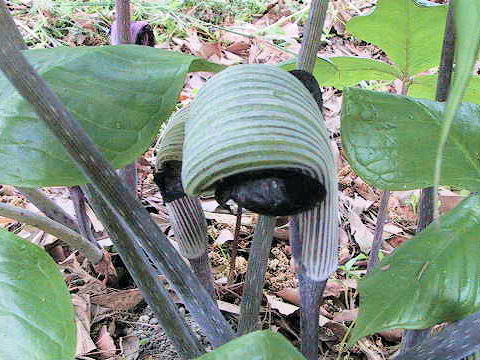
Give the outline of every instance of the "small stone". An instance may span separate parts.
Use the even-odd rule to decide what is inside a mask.
[[[147,315],[144,315],[140,316],[138,320],[139,322],[148,323],[150,319],[151,318]]]
[[[152,318],[151,318],[149,322],[151,325],[155,325],[158,324],[158,319],[154,317]]]

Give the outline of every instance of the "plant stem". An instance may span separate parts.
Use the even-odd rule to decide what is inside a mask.
[[[189,261],[192,267],[193,272],[194,272],[200,281],[213,298],[216,299],[216,292],[214,284],[209,261],[208,253],[206,250],[202,255],[196,258],[190,258]]]
[[[76,217],[78,224],[79,231],[82,236],[87,239],[93,244],[99,247],[99,246],[92,232],[91,227],[91,223],[86,211],[86,204],[85,197],[82,190],[79,186],[74,186],[69,188],[70,196],[73,203]]]
[[[171,224],[173,228],[176,240],[179,245],[180,254],[188,259],[193,271],[197,276],[201,283],[215,300],[216,294],[207,251],[207,224],[199,198],[184,196],[172,201],[166,202],[166,206],[169,214]],[[159,189],[164,200],[167,198],[161,189]]]
[[[46,196],[40,189],[32,188],[21,187],[17,187],[18,190],[24,194],[31,203],[41,211],[48,217],[53,220],[69,228],[74,231],[78,231],[78,226],[76,222],[73,217],[72,217],[53,201]]]
[[[155,313],[162,327],[181,355],[188,359],[200,356],[204,351],[203,347],[198,340],[179,313],[177,307],[162,284],[158,279],[157,271],[150,265],[150,262],[144,251],[139,247],[139,241],[131,241],[137,236],[133,233],[124,231],[126,228],[129,232],[129,226],[121,226],[126,220],[113,211],[105,202],[96,190],[92,185],[86,185],[85,190],[91,205],[97,215],[105,226],[107,231],[118,250],[122,259],[131,275],[134,279],[141,292],[145,300]]]
[[[396,360],[452,360],[462,359],[476,351],[480,350],[480,333],[478,330],[480,326],[480,312],[476,313],[454,323],[448,325],[436,335],[430,337],[420,344],[400,353],[395,359]]]
[[[326,280],[320,282],[312,279],[303,273],[303,241],[302,237],[307,234],[300,234],[299,217],[295,216],[290,219],[290,227],[289,232],[292,251],[299,273],[301,300],[301,349],[304,356],[309,360],[318,360],[319,308],[321,302]],[[306,24],[297,65],[298,69],[313,73],[321,41],[326,13],[328,9],[329,0],[312,0],[308,19]],[[318,219],[318,221],[332,221],[332,219]],[[319,103],[320,111],[323,111]]]
[[[15,24],[13,17],[9,16],[4,20],[8,22],[8,26],[11,30],[11,35],[10,33],[11,38],[12,46],[16,48],[18,50],[24,50],[28,49],[19,30],[18,29]],[[0,0],[0,12],[3,12],[8,13],[8,9],[4,0]]]
[[[298,69],[313,73],[318,51],[320,47],[320,43],[325,19],[329,1],[327,0],[312,0],[310,7],[309,17],[306,24],[299,56],[298,61]]]
[[[38,228],[62,240],[74,249],[77,249],[89,259],[93,264],[97,264],[103,259],[103,251],[100,249],[78,233],[63,225],[45,216],[38,215],[31,211],[3,203],[0,203],[0,215]]]
[[[269,216],[260,216],[258,223],[255,228],[253,241],[250,250],[247,272],[245,278],[249,281],[245,281],[240,310],[240,314],[237,332],[238,335],[243,335],[256,330],[258,325],[258,315],[260,311],[261,302],[263,297],[263,291],[264,279],[274,231],[276,223],[276,218]]]
[[[116,31],[112,31],[112,35],[111,42],[112,45],[127,44],[131,44],[130,33],[130,0],[115,0],[115,21],[114,25]]]
[[[168,279],[212,344],[217,347],[233,338],[233,331],[217,308],[216,304],[167,239],[142,205],[125,186],[112,167],[99,151],[81,126],[65,108],[58,97],[50,89],[21,53],[12,46],[10,22],[8,20],[9,14],[0,10],[0,68],[19,92],[33,107],[36,112],[62,144],[81,171],[94,186],[110,208],[122,222],[122,231],[136,236],[130,241],[139,241],[138,246],[145,249],[152,256],[151,260]],[[123,253],[124,257],[134,255]]]
[[[115,15],[116,19],[113,25],[111,36],[111,45],[129,44],[132,42],[130,28],[130,0],[115,0]],[[120,176],[135,195],[137,190],[137,179],[136,162],[134,162],[117,171]]]
[[[443,102],[447,100],[449,90],[452,76],[455,53],[455,31],[453,11],[454,7],[450,5],[447,16],[444,37],[442,52],[439,70],[436,93],[436,101]],[[418,233],[426,228],[433,220],[436,206],[435,201],[434,187],[422,188],[419,205],[419,220],[416,231]],[[401,342],[400,353],[401,355],[424,340],[429,337],[431,328],[426,329],[414,330],[406,330]]]
[[[237,253],[238,251],[239,235],[241,227],[242,213],[242,208],[238,206],[237,215],[235,229],[233,242],[232,244],[231,251],[230,266],[228,276],[228,285],[231,285],[233,282],[235,277],[236,261]]]
[[[301,338],[302,342],[301,347],[302,354],[309,360],[318,360],[319,325],[320,307],[323,301],[323,292],[325,288],[327,280],[321,281],[314,280],[307,276],[300,274],[299,277],[300,283],[301,309],[305,309],[308,311],[301,311],[300,314]]]
[[[384,191],[382,193],[379,211],[378,212],[377,220],[374,237],[367,266],[367,273],[368,275],[379,262],[379,257],[378,257],[383,241],[383,230],[386,219],[387,211],[388,207],[388,203],[391,193],[390,191]]]

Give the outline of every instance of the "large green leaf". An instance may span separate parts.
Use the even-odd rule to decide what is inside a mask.
[[[75,352],[76,334],[73,308],[67,288],[55,264],[44,250],[0,228],[0,359],[13,359],[64,360],[73,359]]]
[[[330,57],[329,62],[321,61],[317,61],[313,73],[320,86],[332,86],[341,89],[348,86],[352,86],[357,84],[363,80],[391,80],[401,77],[401,73],[396,66],[387,64],[387,63],[367,58],[353,57]],[[296,68],[296,63],[290,62],[281,66],[287,70],[292,70]]]
[[[394,255],[385,258],[368,277],[360,282],[359,289],[361,295],[360,312],[350,340],[352,343],[362,337],[379,331],[397,328],[419,329],[426,328],[445,321],[455,321],[475,312],[480,309],[480,237],[480,197],[476,195],[465,200],[457,208],[441,218],[439,224],[435,223],[396,250]]]
[[[408,95],[413,97],[434,100],[436,91],[437,75],[429,75],[427,76],[419,76],[414,78],[413,82],[410,86],[408,90]],[[476,76],[472,76],[465,91],[462,101],[466,102],[475,103],[480,105],[480,77]]]
[[[306,360],[282,335],[268,331],[257,331],[237,338],[220,347],[214,351],[202,356],[197,360],[238,360],[242,359],[261,360]]]
[[[384,190],[400,190],[421,188],[433,185],[435,156],[442,126],[445,104],[428,100],[352,88],[347,88],[344,93],[341,125],[342,141],[348,160],[358,175],[371,185]],[[480,133],[480,106],[473,104],[463,103],[455,118],[447,144],[443,163],[441,185],[453,185],[473,191],[480,191],[480,137],[474,135]]]
[[[188,71],[215,71],[221,68],[195,57],[148,47],[130,45],[122,46],[60,48],[25,51],[27,58],[84,128],[107,158],[117,168],[132,162],[150,146],[161,124],[173,110]],[[38,117],[30,106],[16,91],[0,73],[0,183],[33,187],[83,184],[86,180],[70,159],[61,145]]]
[[[432,6],[432,3],[422,2],[415,2],[411,0],[379,0],[376,8],[372,15],[353,18],[347,25],[347,31],[358,38],[374,44],[381,48],[393,62],[397,64],[401,70],[407,77],[436,66],[439,64],[447,10],[446,6]]]

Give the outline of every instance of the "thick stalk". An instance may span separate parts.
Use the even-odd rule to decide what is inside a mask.
[[[9,205],[4,203],[0,203],[0,216],[6,217],[38,228],[60,239],[73,248],[77,249],[89,259],[93,264],[97,264],[103,259],[103,251],[90,242],[80,234],[61,224],[45,216],[35,214],[35,213],[28,210]]]
[[[257,330],[258,324],[258,317],[263,296],[263,289],[265,274],[276,222],[276,218],[268,216],[260,216],[254,232],[254,236],[250,252],[247,271],[245,278],[248,281],[245,281],[240,309],[240,314],[237,332],[239,336]]]
[[[71,199],[73,203],[76,217],[80,234],[87,239],[93,244],[100,247],[97,242],[93,234],[91,227],[91,223],[86,210],[86,202],[85,197],[82,190],[79,186],[74,186],[69,188],[70,194]]]
[[[193,271],[197,276],[200,282],[215,300],[216,294],[207,251],[207,224],[199,198],[184,196],[166,203],[166,205],[174,232],[176,241],[179,245],[180,254],[188,259]],[[165,194],[160,191],[164,200],[166,199]]]
[[[95,212],[105,226],[110,237],[116,246],[124,263],[138,286],[145,300],[155,313],[162,327],[180,354],[184,357],[188,359],[194,358],[201,355],[204,351],[203,347],[198,340],[178,311],[177,307],[164,287],[161,281],[158,280],[158,273],[150,264],[150,262],[145,253],[138,245],[139,241],[131,241],[137,236],[133,233],[123,232],[130,227],[119,225],[125,222],[125,219],[120,216],[109,207],[101,197],[92,185],[86,185],[85,190],[90,203]]]
[[[445,102],[448,96],[451,80],[453,68],[455,48],[455,33],[453,19],[453,6],[449,6],[446,22],[442,52],[439,70],[436,93],[436,101]],[[422,189],[419,204],[419,220],[416,231],[417,233],[423,230],[433,221],[435,209],[434,198],[435,198],[433,186],[428,188]],[[428,337],[431,329],[421,329],[419,330],[407,330],[402,339],[400,353],[403,353],[412,347],[420,343]]]
[[[112,31],[112,35],[111,42],[112,45],[129,44],[131,43],[130,34],[130,0],[115,0],[115,21],[114,25],[116,31]]]
[[[194,258],[189,259],[189,261],[193,271],[196,275],[205,288],[211,295],[216,300],[216,293],[213,281],[213,278],[209,261],[208,253],[206,250],[200,257]]]
[[[59,206],[45,195],[41,189],[34,188],[17,187],[18,190],[24,194],[31,203],[41,211],[48,217],[53,220],[69,228],[74,231],[78,231],[78,226],[74,218],[72,217]]]
[[[19,50],[25,50],[28,48],[27,47],[20,32],[16,26],[13,17],[9,17],[4,21],[8,21],[8,26],[11,30],[11,34],[10,35],[13,48],[14,47]],[[3,12],[8,13],[8,8],[7,10],[6,4],[4,0],[0,0],[0,12]]]
[[[308,360],[318,360],[318,354],[319,314],[319,310],[326,281],[319,282],[311,279],[301,272],[303,268],[302,259],[302,240],[299,230],[299,219],[297,215],[290,218],[290,225],[289,232],[292,251],[299,273],[301,299],[301,332],[302,352]],[[298,69],[313,73],[320,45],[323,28],[329,1],[327,0],[312,0],[308,19],[306,24],[297,65]],[[319,219],[319,221],[331,221],[327,219]],[[319,102],[320,111],[322,111],[322,106]]]
[[[328,6],[328,0],[312,0],[308,19],[306,24],[297,65],[298,69],[313,73],[318,51],[320,47],[321,35],[322,37],[324,23]]]
[[[383,230],[386,219],[388,203],[391,193],[390,191],[384,191],[382,193],[380,206],[378,214],[375,232],[371,250],[370,255],[367,266],[367,274],[371,272],[376,265],[378,264],[379,260],[378,256],[383,242]]]
[[[436,335],[430,337],[420,344],[401,352],[394,360],[456,360],[465,358],[475,352],[480,350],[480,331],[477,330],[480,328],[480,311],[474,314],[447,326]]]
[[[99,151],[81,126],[65,108],[58,97],[54,94],[21,53],[12,46],[11,31],[8,20],[9,14],[1,10],[0,15],[0,68],[23,97],[29,102],[40,117],[63,145],[75,163],[86,177],[94,186],[111,209],[119,218],[126,219],[121,224],[124,232],[136,235],[131,241],[140,241],[139,245],[149,253],[153,262],[168,279],[212,344],[218,346],[230,340],[233,336],[232,330],[217,308],[216,304],[175,250],[141,204],[125,186],[112,167]],[[123,254],[125,258],[130,254]]]
[[[299,277],[300,283],[301,309],[309,309],[306,311],[301,311],[300,314],[301,338],[302,342],[301,346],[301,350],[306,359],[313,360],[318,360],[319,327],[320,307],[323,301],[323,293],[327,280],[321,281],[314,280],[307,276],[300,274]]]
[[[111,34],[111,44],[114,45],[128,44],[132,43],[130,27],[130,0],[115,0],[115,20]],[[120,176],[135,195],[137,190],[137,179],[136,162],[134,162],[117,171]]]

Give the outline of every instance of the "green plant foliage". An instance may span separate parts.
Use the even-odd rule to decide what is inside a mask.
[[[82,125],[105,156],[117,168],[130,163],[143,153],[151,144],[162,122],[167,119],[175,105],[186,75],[190,71],[218,71],[221,67],[195,57],[143,46],[128,45],[122,46],[60,48],[25,51],[27,58],[52,89],[57,93],[66,107]],[[39,187],[61,185],[70,186],[84,184],[86,180],[70,159],[62,146],[35,113],[29,104],[16,91],[1,73],[0,85],[0,183],[21,186]]]
[[[435,163],[434,186],[436,191],[440,183],[441,173],[444,164],[444,154],[447,150],[446,147],[447,139],[451,135],[451,127],[462,100],[464,94],[471,77],[472,70],[477,58],[480,44],[480,2],[476,1],[455,1],[452,5],[454,9],[455,37],[455,54],[456,62],[453,83],[450,89],[439,142]]]
[[[306,360],[295,347],[294,347],[280,334],[269,331],[257,331],[235,339],[220,347],[212,352],[202,356],[197,360],[237,360],[241,359],[270,360]]]
[[[397,64],[401,72],[407,77],[429,69],[438,65],[441,53],[443,35],[446,21],[447,7],[443,5],[433,6],[424,2],[420,3],[409,0],[380,0],[377,4],[375,11],[370,16],[354,17],[347,25],[347,31],[358,38],[376,45],[385,51],[390,60]]]
[[[76,332],[73,308],[68,290],[55,264],[44,250],[33,244],[0,228],[0,312],[2,324],[0,328],[0,359],[20,359],[64,360],[73,359],[76,345]]]
[[[321,86],[332,86],[342,90],[345,87],[354,85],[363,80],[391,80],[402,77],[397,67],[383,62],[367,58],[353,57],[333,57],[322,61],[317,60],[313,74]],[[296,61],[290,60],[282,64],[282,68],[288,71],[292,70],[296,68]]]
[[[427,76],[423,76],[415,77],[412,84],[410,86],[408,91],[408,95],[413,97],[434,100],[436,91],[437,75],[429,75]],[[465,102],[475,103],[480,105],[480,77],[476,76],[472,76],[469,81],[468,86],[465,91],[464,96],[462,100]]]
[[[344,93],[341,124],[342,141],[349,163],[359,176],[371,185],[384,190],[400,190],[421,188],[433,185],[434,163],[443,120],[445,104],[428,100],[352,88],[347,88]],[[480,142],[478,137],[471,135],[480,133],[480,106],[473,104],[463,103],[455,118],[447,143],[443,164],[441,184],[455,186],[473,191],[480,191]]]
[[[368,277],[360,282],[359,289],[361,296],[360,312],[350,342],[353,343],[362,337],[383,330],[398,328],[416,329],[429,327],[445,321],[452,322],[480,310],[480,289],[478,285],[480,277],[479,257],[474,255],[480,251],[480,197],[476,195],[464,200],[458,207],[442,217],[440,223],[433,223],[425,230],[397,249],[393,255],[385,258]]]

